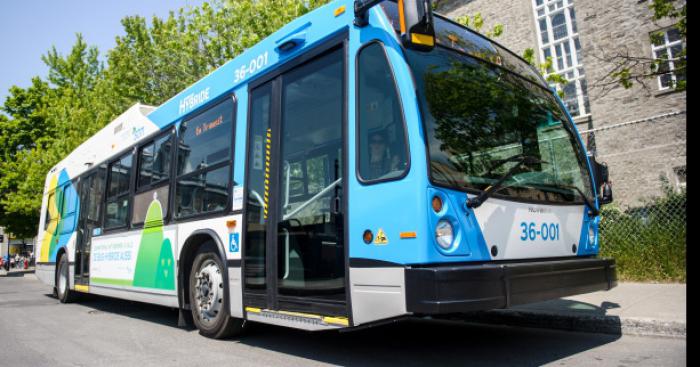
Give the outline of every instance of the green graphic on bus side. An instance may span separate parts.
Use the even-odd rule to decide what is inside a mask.
[[[160,202],[154,199],[149,206],[145,220],[145,227],[143,231],[139,248],[135,269],[133,281],[133,286],[139,287],[152,288],[171,290],[175,290],[174,258],[170,240],[166,238],[164,240],[162,209]]]

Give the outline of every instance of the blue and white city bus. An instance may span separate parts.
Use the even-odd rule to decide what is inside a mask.
[[[134,105],[55,166],[47,176],[39,230],[37,276],[54,288],[63,303],[83,292],[177,307],[183,323],[193,322],[204,336],[219,338],[241,331],[245,320],[312,330],[367,326],[407,317],[435,316],[498,308],[611,288],[617,284],[614,260],[598,258],[599,205],[612,200],[604,166],[588,156],[564,104],[530,64],[491,40],[432,12],[429,0],[380,1],[338,0],[300,17],[158,107]]]

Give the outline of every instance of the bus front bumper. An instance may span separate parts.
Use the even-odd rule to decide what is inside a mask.
[[[617,285],[615,261],[611,259],[584,258],[580,259],[528,261],[479,264],[465,264],[441,266],[413,267],[405,270],[406,301],[407,311],[416,314],[440,314],[457,313],[502,308],[602,290],[609,290]]]

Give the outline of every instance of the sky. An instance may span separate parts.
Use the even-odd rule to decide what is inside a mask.
[[[65,55],[69,52],[76,39],[76,33],[81,33],[88,45],[97,47],[100,52],[100,59],[104,62],[107,51],[115,46],[115,37],[124,34],[120,21],[123,17],[131,15],[141,15],[150,20],[151,16],[166,17],[170,10],[176,10],[183,7],[200,5],[205,0],[0,0],[0,87],[0,106],[9,94],[8,89],[13,85],[24,87],[31,85],[31,78],[35,76],[46,77],[49,71],[40,57],[45,54],[54,46],[60,54]]]

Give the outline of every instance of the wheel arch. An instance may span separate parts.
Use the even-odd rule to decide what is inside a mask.
[[[184,243],[178,259],[178,273],[177,277],[178,287],[178,304],[181,309],[190,310],[189,299],[189,277],[195,257],[200,247],[206,243],[212,241],[223,264],[225,297],[225,307],[229,307],[229,299],[230,295],[229,291],[228,270],[226,254],[223,243],[216,232],[210,229],[200,229],[191,233]]]
[[[71,289],[72,280],[70,274],[70,259],[67,248],[66,246],[61,246],[56,252],[55,262],[54,269],[54,288],[58,287],[57,281],[59,268],[59,264],[63,256],[67,257],[69,273],[68,282],[68,289]]]

